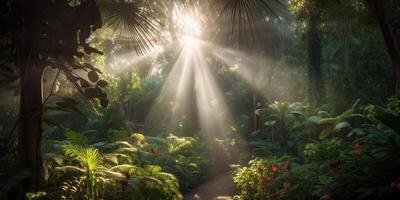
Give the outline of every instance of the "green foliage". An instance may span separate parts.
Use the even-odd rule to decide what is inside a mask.
[[[347,148],[348,150],[348,146],[344,144],[342,140],[335,138],[331,139],[326,139],[321,141],[317,141],[312,143],[308,143],[305,147],[304,154],[307,161],[320,162],[326,161],[331,159],[335,159],[339,157],[341,153],[342,152]]]
[[[264,124],[267,127],[271,127],[271,140],[274,141],[275,137],[278,137],[280,141],[281,147],[283,151],[288,152],[289,144],[288,145],[289,139],[289,134],[290,128],[296,126],[296,121],[297,123],[298,118],[304,118],[305,114],[303,112],[307,106],[303,104],[299,103],[295,103],[291,104],[285,102],[281,102],[275,101],[274,103],[269,105],[267,109],[260,109],[256,111],[256,114],[261,115],[263,121],[265,121]],[[276,132],[280,134],[276,135]]]
[[[57,170],[49,170],[48,180],[50,185],[57,187],[57,191],[47,191],[50,197],[66,199],[119,199],[123,198],[132,199],[164,199],[169,200],[182,199],[181,191],[186,191],[198,184],[204,179],[208,164],[209,165],[198,139],[187,137],[178,137],[171,134],[166,137],[152,137],[137,133],[130,135],[123,131],[114,130],[114,134],[118,135],[119,140],[90,144],[90,139],[86,138],[82,133],[66,130],[64,141],[52,141],[53,144],[45,155],[47,168],[52,168]]]
[[[47,192],[38,192],[36,193],[26,193],[25,195],[26,199],[31,200],[38,200],[45,199],[46,193]]]
[[[325,184],[311,178],[317,176],[315,169],[308,165],[300,165],[294,162],[293,158],[287,157],[275,158],[271,157],[262,159],[258,158],[251,160],[247,166],[240,167],[236,166],[233,179],[235,184],[239,191],[239,195],[235,196],[234,199],[242,200],[275,199],[316,199],[317,195],[313,190],[316,189],[316,184],[320,185],[319,188]]]
[[[400,138],[396,125],[398,112],[377,106],[367,106],[368,115],[355,114],[355,105],[352,108],[333,118],[330,114],[318,112],[321,117],[314,121],[314,125],[319,126],[322,132],[327,129],[342,127],[347,129],[342,134],[326,137],[318,137],[304,145],[304,160],[290,159],[285,156],[271,157],[272,154],[250,161],[248,165],[236,166],[234,174],[234,181],[239,190],[239,194],[236,199],[324,199],[328,198],[337,199],[395,199],[400,194],[397,188],[399,173]],[[286,172],[284,166],[288,160],[291,164],[290,175],[285,176]],[[276,167],[276,173],[270,173]],[[301,186],[301,192],[295,191]],[[344,121],[348,125],[341,125]],[[320,133],[317,128],[315,133]],[[271,145],[265,142],[265,146]],[[357,120],[361,120],[362,124]]]
[[[365,116],[358,114],[354,114],[357,104],[359,103],[359,99],[353,106],[353,107],[347,110],[339,115],[335,117],[331,117],[323,118],[319,120],[318,125],[319,125],[325,128],[324,129],[320,134],[318,138],[323,139],[329,136],[330,134],[335,133],[339,133],[347,130],[351,130],[353,128],[349,122],[348,121],[349,119],[357,117],[363,118]]]

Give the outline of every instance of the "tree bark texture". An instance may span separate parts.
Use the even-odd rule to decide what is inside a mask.
[[[25,192],[38,192],[43,182],[43,164],[41,151],[42,151],[41,145],[42,135],[42,121],[43,107],[42,103],[43,99],[43,86],[42,82],[43,68],[30,66],[28,66],[21,70],[21,87],[20,118],[19,151],[19,155],[21,160],[21,167],[30,171],[30,176],[24,183]]]
[[[315,13],[310,15],[309,21],[308,38],[308,52],[309,72],[308,70],[309,76],[309,96],[311,105],[315,106],[319,106],[321,101],[323,100],[324,83],[323,82],[321,64],[321,55],[322,47],[321,49],[320,26],[320,13]]]
[[[16,64],[20,71],[20,88],[21,92],[20,101],[19,133],[18,142],[19,163],[21,168],[29,171],[29,177],[23,180],[24,193],[31,192],[35,193],[40,190],[43,183],[43,167],[41,142],[42,138],[42,125],[43,103],[43,75],[44,67],[39,63],[38,44],[40,20],[40,9],[42,9],[43,1],[31,0],[18,0],[15,4],[15,13],[17,20],[15,27],[13,40],[16,52]]]
[[[375,11],[376,16],[383,36],[392,65],[393,69],[395,73],[396,81],[396,89],[395,94],[398,95],[400,94],[400,53],[399,48],[397,44],[396,38],[387,20],[387,16],[386,16],[384,0],[373,0],[373,3]]]

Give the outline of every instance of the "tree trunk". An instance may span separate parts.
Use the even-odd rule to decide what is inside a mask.
[[[388,22],[387,21],[387,17],[385,11],[385,9],[384,0],[373,0],[373,4],[375,9],[375,13],[382,33],[386,44],[388,54],[389,54],[391,62],[392,62],[392,66],[396,76],[396,89],[395,94],[399,96],[400,90],[400,52],[398,47],[397,44],[396,38]]]
[[[43,84],[42,80],[43,72],[43,67],[25,66],[21,69],[21,89],[20,112],[20,119],[19,150],[19,154],[21,161],[21,167],[30,171],[30,176],[24,182],[24,192],[37,192],[40,188],[43,182],[43,166],[41,148],[42,131],[43,97]]]
[[[308,42],[309,76],[309,98],[311,105],[315,106],[319,106],[323,98],[323,91],[324,85],[322,77],[321,62],[321,46],[320,29],[319,31],[320,25],[320,15],[317,11],[316,13],[310,15],[309,21],[308,38]]]
[[[19,164],[22,169],[30,171],[29,177],[23,180],[23,194],[30,192],[35,193],[40,190],[43,183],[43,168],[41,142],[42,136],[43,91],[43,75],[44,67],[37,62],[39,58],[37,50],[38,41],[37,40],[40,36],[39,27],[41,26],[40,21],[40,12],[43,7],[43,1],[33,0],[29,1],[25,0],[19,0],[15,2],[15,14],[18,20],[13,34],[16,52],[16,64],[20,70],[20,81],[21,93],[20,100],[19,133],[18,142]]]
[[[345,24],[345,29],[343,37],[344,39],[344,71],[346,75],[350,70],[350,55],[349,40],[351,31],[350,30],[351,25],[349,24]]]
[[[258,100],[256,91],[253,91],[253,132],[257,131],[259,127],[258,128],[259,124],[258,126],[259,117],[256,113],[256,111],[258,108]]]

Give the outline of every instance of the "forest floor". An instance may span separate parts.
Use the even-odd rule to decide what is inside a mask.
[[[184,196],[184,200],[232,200],[232,197],[234,193],[234,187],[232,178],[232,174],[229,172],[225,172],[218,175],[201,185],[196,188],[191,192],[187,194]]]

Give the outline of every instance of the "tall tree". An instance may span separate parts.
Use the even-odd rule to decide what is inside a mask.
[[[107,106],[107,97],[100,87],[105,85],[103,80],[99,81],[99,75],[100,71],[88,63],[83,62],[84,56],[93,53],[102,53],[88,45],[86,41],[93,31],[101,27],[102,23],[99,9],[95,0],[84,0],[76,4],[66,0],[16,0],[13,6],[13,14],[16,22],[12,34],[12,45],[14,49],[15,64],[20,72],[20,84],[21,98],[20,103],[19,153],[20,167],[29,170],[29,176],[24,182],[24,192],[35,192],[41,189],[43,181],[43,167],[41,142],[42,138],[42,118],[44,110],[43,93],[43,72],[47,67],[58,68],[76,88],[81,93],[88,99],[98,99],[103,106]],[[81,77],[73,70],[82,70],[87,72],[88,77]]]
[[[323,100],[324,94],[324,84],[322,75],[321,62],[322,51],[320,31],[321,16],[321,12],[319,6],[314,0],[307,0],[308,18],[308,28],[307,32],[308,42],[308,48],[309,84],[309,100],[312,105],[316,106],[320,105],[321,101]]]
[[[380,28],[385,42],[390,59],[392,63],[392,66],[396,76],[396,95],[400,95],[400,52],[397,41],[396,36],[395,36],[389,23],[388,22],[385,6],[385,0],[372,0],[373,3],[375,14],[379,23]]]

